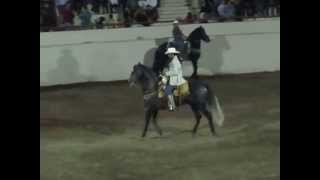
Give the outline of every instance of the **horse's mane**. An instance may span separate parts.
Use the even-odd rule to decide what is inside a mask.
[[[155,78],[156,76],[155,72],[150,68],[140,63],[137,65],[144,70],[143,71],[147,72],[151,77],[151,78]]]

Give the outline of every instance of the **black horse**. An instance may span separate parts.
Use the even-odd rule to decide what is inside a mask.
[[[196,119],[196,123],[191,134],[195,135],[202,116],[201,113],[208,119],[209,123],[210,129],[213,135],[216,134],[213,122],[213,119],[217,125],[222,125],[224,119],[224,115],[220,107],[217,97],[213,93],[210,87],[205,83],[199,80],[194,79],[190,81],[189,80],[190,94],[184,97],[181,97],[181,105],[188,104],[191,108],[194,114]],[[161,136],[163,131],[158,126],[156,118],[159,110],[163,110],[168,109],[167,104],[167,97],[159,98],[158,93],[158,76],[149,68],[139,63],[134,66],[130,76],[129,81],[130,86],[137,84],[141,85],[144,96],[145,125],[142,135],[142,137],[145,137],[149,124],[151,118],[156,129]],[[213,114],[214,117],[212,117],[212,110],[214,111]]]
[[[191,32],[187,39],[187,40],[190,44],[190,51],[187,55],[187,58],[184,60],[189,60],[192,62],[193,68],[193,72],[192,77],[197,77],[198,69],[198,61],[200,57],[201,53],[201,40],[205,41],[206,42],[210,42],[210,39],[205,30],[202,26],[200,26]],[[171,43],[166,42],[162,44],[161,44],[156,51],[155,55],[155,59],[153,65],[153,70],[158,76],[163,70],[163,68],[167,66],[169,59],[167,55],[165,55],[165,51],[166,51],[168,47],[172,47]]]

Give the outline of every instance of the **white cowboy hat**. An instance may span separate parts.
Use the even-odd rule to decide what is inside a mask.
[[[169,47],[165,53],[166,54],[173,54],[174,53],[179,54],[180,52],[175,49],[177,48],[171,47],[170,48]]]
[[[172,22],[174,23],[172,24],[178,24],[179,23],[178,20],[176,20]]]

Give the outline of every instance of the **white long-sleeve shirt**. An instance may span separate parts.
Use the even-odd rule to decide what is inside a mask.
[[[165,75],[170,77],[169,84],[173,86],[178,86],[186,82],[186,81],[183,77],[182,66],[177,56],[174,56],[170,63],[169,64],[169,68],[165,70]]]
[[[156,7],[157,5],[157,0],[146,0],[146,4],[151,6],[152,7]]]

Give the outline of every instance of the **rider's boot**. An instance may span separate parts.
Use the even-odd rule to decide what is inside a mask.
[[[175,104],[173,95],[168,95],[168,103],[169,109],[170,111],[174,111],[175,109]]]

